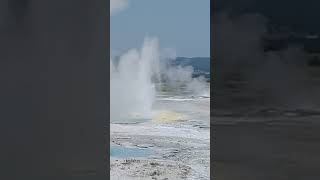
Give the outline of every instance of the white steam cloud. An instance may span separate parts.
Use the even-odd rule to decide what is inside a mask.
[[[125,122],[131,119],[151,119],[153,115],[153,107],[157,93],[157,92],[165,90],[164,89],[181,93],[181,86],[185,90],[189,91],[197,95],[202,95],[207,96],[209,91],[207,87],[203,84],[207,84],[203,78],[192,78],[194,69],[190,66],[185,67],[179,66],[172,66],[165,60],[176,59],[176,53],[174,49],[167,48],[160,50],[158,40],[157,38],[145,38],[143,45],[140,49],[132,49],[123,54],[119,57],[110,60],[110,89],[111,121],[116,122]],[[110,14],[111,16],[127,8],[128,6],[129,0],[110,0]],[[205,93],[203,89],[207,89]]]
[[[111,121],[116,122],[124,122],[130,119],[151,119],[153,115],[153,107],[157,93],[163,90],[163,86],[167,87],[166,91],[173,91],[181,94],[181,88],[197,96],[209,96],[209,89],[208,85],[203,77],[196,78],[192,78],[194,70],[191,66],[172,66],[168,60],[175,56],[175,54],[172,50],[168,51],[168,49],[160,50],[158,40],[157,38],[145,38],[142,48],[140,50],[132,49],[118,58],[110,60],[110,81],[111,117]]]
[[[155,99],[155,83],[151,81],[153,77],[159,77],[158,74],[159,61],[158,40],[154,38],[146,38],[142,47],[141,50],[131,49],[117,60],[111,60],[110,68],[111,76],[110,86],[111,88],[111,119],[115,121],[119,121],[137,116],[140,118],[151,118],[152,105]]]
[[[169,88],[177,92],[184,93],[188,93],[195,96],[202,96],[209,97],[210,95],[210,89],[209,85],[206,81],[206,80],[203,76],[197,77],[198,78],[193,77],[194,72],[194,68],[191,66],[184,66],[180,65],[176,66],[171,66],[167,64],[161,71],[163,79],[166,83]]]
[[[127,0],[110,0],[110,14],[113,15],[116,13],[117,13],[127,8],[129,3],[129,1]]]

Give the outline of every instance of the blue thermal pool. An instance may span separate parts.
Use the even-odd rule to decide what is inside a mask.
[[[110,145],[110,156],[113,157],[122,157],[126,158],[135,157],[146,157],[152,154],[153,154],[151,150],[147,148],[129,147],[125,147],[117,145]]]

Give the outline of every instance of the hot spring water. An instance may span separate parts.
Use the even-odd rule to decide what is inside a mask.
[[[124,158],[131,157],[146,157],[151,155],[154,153],[149,149],[145,148],[131,147],[126,147],[118,145],[111,145],[110,148],[110,156],[115,157],[120,157]]]

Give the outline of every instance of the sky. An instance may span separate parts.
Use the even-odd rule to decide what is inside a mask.
[[[125,6],[119,3],[116,7],[122,7],[122,11],[117,11],[116,13],[112,13],[110,25],[111,49],[111,54],[116,55],[131,48],[140,48],[146,36],[159,38],[160,48],[174,50],[177,56],[190,57],[210,57],[210,0],[129,0]]]

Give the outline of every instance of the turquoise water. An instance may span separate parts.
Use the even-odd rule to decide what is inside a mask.
[[[111,145],[110,148],[110,156],[117,157],[144,157],[148,156],[152,154],[152,151],[150,149],[142,148],[138,148],[131,147],[129,148],[121,146],[115,145]]]

